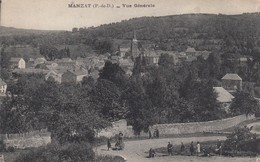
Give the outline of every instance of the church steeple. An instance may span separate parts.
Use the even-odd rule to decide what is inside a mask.
[[[136,31],[133,31],[133,38],[131,42],[131,55],[133,59],[134,59],[139,56],[138,51],[138,41],[136,35]]]
[[[137,41],[136,32],[134,29],[133,36],[133,41]]]

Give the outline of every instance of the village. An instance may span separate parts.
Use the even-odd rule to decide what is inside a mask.
[[[88,2],[84,4],[65,4],[65,9],[59,13],[60,8],[52,8],[56,2],[49,6],[52,11],[44,18],[35,13],[24,16],[24,21],[17,20],[12,22],[30,23],[28,17],[35,15],[31,20],[37,19],[38,28],[11,25],[6,28],[5,23],[10,20],[4,19],[4,25],[1,20],[1,0],[0,1],[0,162],[147,162],[201,162],[205,161],[220,162],[226,161],[235,162],[244,162],[259,161],[260,153],[260,30],[260,12],[243,12],[235,15],[218,13],[200,13],[201,8],[196,5],[192,7],[192,11],[170,15],[174,9],[179,12],[174,3],[170,2],[165,3],[163,10],[157,2],[146,4],[137,3],[127,4],[105,3],[101,5]],[[37,2],[43,6],[39,11],[44,10],[47,0],[44,6],[42,2]],[[23,8],[21,15],[29,11]],[[9,1],[3,1],[4,7]],[[95,11],[104,10],[102,14]],[[53,26],[46,27],[47,22]],[[165,14],[157,13],[165,10]],[[144,15],[140,18],[137,14]],[[81,14],[76,13],[79,9]],[[121,12],[127,10],[132,12]]]

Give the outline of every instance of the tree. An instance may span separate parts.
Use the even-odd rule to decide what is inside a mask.
[[[248,93],[246,92],[240,91],[235,94],[235,97],[232,102],[230,106],[230,110],[233,115],[237,115],[244,114],[248,115],[253,114],[257,112],[259,108],[257,100],[252,96]]]
[[[127,78],[124,71],[117,63],[113,63],[109,61],[108,60],[105,64],[105,65],[101,71],[100,69],[99,75],[99,79],[105,79],[110,81],[114,83],[118,86],[120,87],[124,87]]]
[[[133,78],[130,83],[129,82],[127,88],[124,93],[123,99],[126,100],[126,105],[128,109],[127,117],[127,121],[133,126],[133,129],[138,136],[143,129],[146,133],[148,130],[149,126],[153,125],[154,124],[158,121],[158,117],[155,108],[153,107],[151,102],[149,98],[145,93],[141,78],[138,76],[134,78]]]
[[[121,92],[119,88],[112,82],[108,80],[103,79],[99,79],[96,85],[92,91],[91,92],[91,101],[93,104],[92,106],[98,111],[103,118],[108,120],[111,121],[116,121],[125,118],[127,110],[125,106],[124,107],[124,102],[121,98]]]
[[[159,58],[158,65],[165,67],[166,67],[166,68],[174,65],[174,59],[172,55],[170,55],[167,53],[164,54],[163,52]]]

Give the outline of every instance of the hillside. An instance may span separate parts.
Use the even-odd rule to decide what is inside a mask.
[[[251,14],[232,15],[198,14],[191,14],[156,17],[148,17],[134,18],[129,20],[125,20],[117,23],[113,23],[99,26],[94,28],[83,29],[79,32],[87,38],[103,38],[129,40],[132,38],[134,29],[136,31],[138,40],[145,41],[151,41],[160,44],[163,49],[168,50],[180,50],[180,45],[192,46],[196,48],[202,48],[202,46],[207,49],[212,49],[212,45],[217,48],[222,48],[222,45],[235,46],[239,49],[246,44],[249,46],[255,45],[260,46],[260,42],[259,38],[260,34],[260,13],[253,13]]]
[[[57,31],[43,30],[39,30],[25,29],[21,29],[10,27],[8,27],[0,26],[0,37],[3,36],[7,36],[22,35],[38,34],[43,34],[56,33],[61,31]]]
[[[4,36],[10,36],[0,40],[0,43],[9,45],[18,44],[27,44],[36,47],[43,45],[55,46],[64,45],[75,45],[84,44],[91,48],[99,53],[113,52],[119,44],[122,47],[129,47],[133,35],[133,31],[136,31],[137,38],[140,42],[142,46],[149,47],[154,45],[162,50],[169,50],[182,51],[186,50],[188,46],[194,47],[197,50],[210,50],[227,51],[233,53],[239,53],[243,55],[252,54],[252,50],[257,47],[260,47],[260,13],[252,13],[248,14],[235,15],[197,14],[191,14],[155,17],[146,17],[134,18],[116,23],[112,23],[98,26],[99,27],[80,28],[71,32],[67,31],[49,31],[29,30],[0,27],[0,38]]]
[[[235,32],[242,30],[245,32],[251,30],[250,34],[259,34],[260,28],[260,13],[254,13],[252,14],[230,15],[198,14],[191,14],[179,15],[156,17],[147,17],[135,18],[117,23],[113,23],[104,25],[94,28],[88,28],[86,32],[92,32],[94,35],[102,37],[108,37],[124,39],[130,39],[132,36],[132,31],[135,30],[137,31],[139,39],[158,39],[165,39],[163,38],[171,39],[180,38],[180,33],[192,34],[187,37],[200,39],[207,34],[210,38],[223,38],[222,31],[225,32],[231,31],[229,34],[238,34]],[[198,34],[194,34],[195,32]]]

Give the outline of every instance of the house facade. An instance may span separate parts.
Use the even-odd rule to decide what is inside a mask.
[[[10,59],[10,68],[12,69],[19,68],[17,69],[22,69],[26,68],[26,63],[24,59],[23,58],[19,58],[13,57]]]
[[[228,92],[232,93],[237,91],[241,91],[242,89],[242,78],[240,77],[236,74],[231,73],[227,73],[221,80],[222,80],[222,87],[228,91]]]
[[[227,112],[229,112],[229,108],[233,99],[234,99],[234,96],[231,94],[226,90],[222,87],[213,87],[214,92],[217,94],[217,98],[216,98],[217,100],[220,104],[221,108]]]
[[[75,69],[69,70],[62,75],[61,82],[64,83],[77,83],[82,81],[85,76],[88,76],[88,71],[84,69],[80,68],[81,69]]]
[[[1,79],[0,80],[0,96],[5,96],[7,88],[7,84]]]

